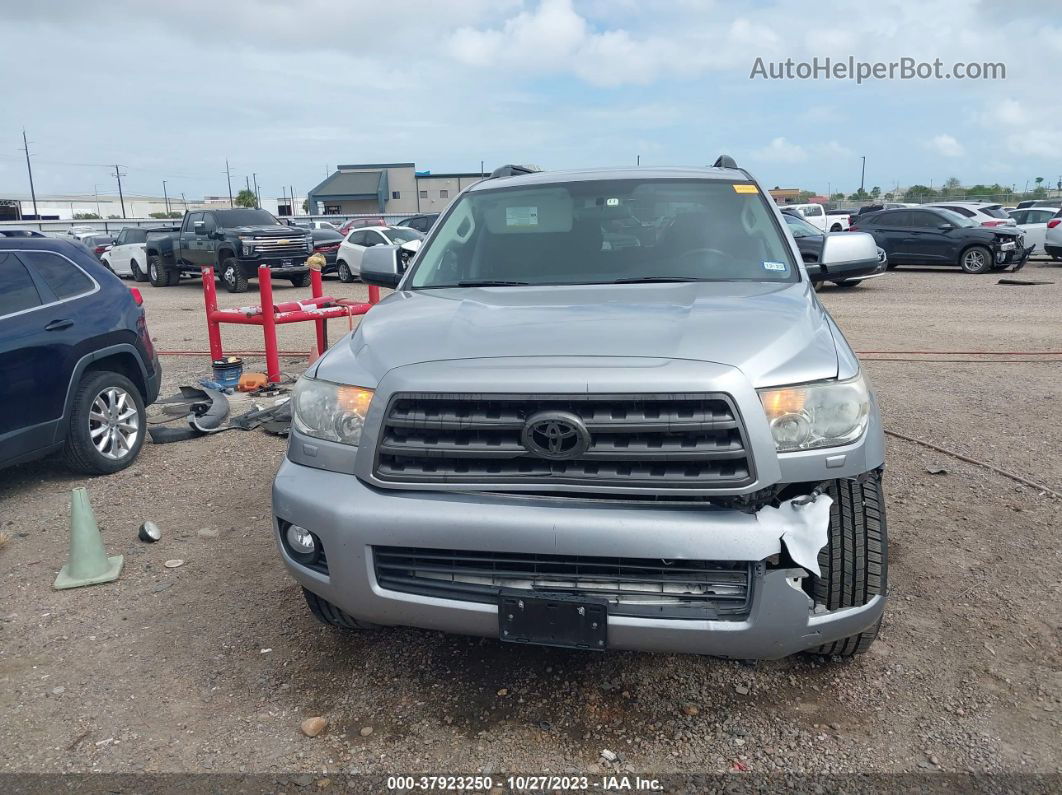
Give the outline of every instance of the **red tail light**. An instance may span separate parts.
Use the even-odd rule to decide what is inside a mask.
[[[1007,222],[1003,220],[993,220],[991,221],[983,221],[980,225],[987,227],[995,227],[999,226],[1006,225]]]
[[[143,306],[143,298],[141,293],[138,288],[130,287],[129,289],[132,296],[137,306]]]
[[[314,250],[317,252],[325,252],[338,251],[341,242],[333,242],[335,243],[320,244],[322,245],[315,246]]]
[[[100,245],[95,247],[94,252],[96,256],[99,256],[111,246],[105,245]]]
[[[1062,218],[1056,218],[1049,220],[1047,224],[1047,228],[1052,229],[1058,226],[1062,222]]]
[[[849,215],[848,220],[850,227],[854,227],[856,220],[857,216],[855,215]]]

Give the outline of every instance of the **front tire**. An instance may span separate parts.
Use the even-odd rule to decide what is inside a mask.
[[[310,273],[306,273],[298,276],[292,276],[289,280],[294,288],[304,288],[310,285]]]
[[[864,482],[848,479],[831,481],[827,493],[832,499],[828,543],[819,553],[818,560],[821,576],[810,578],[809,594],[816,604],[831,610],[864,605],[874,596],[886,594],[887,588],[887,527],[880,472],[873,472]],[[848,657],[865,652],[876,638],[881,624],[880,619],[873,627],[843,639],[807,651],[818,655]]]
[[[849,280],[843,280],[834,282],[834,285],[839,288],[848,289],[856,287],[862,284],[862,280],[854,279]]]
[[[72,468],[86,474],[110,474],[129,466],[136,458],[143,444],[146,430],[146,412],[142,396],[136,386],[125,376],[111,371],[89,372],[79,385],[75,396],[63,454],[64,461]]]
[[[147,276],[140,268],[135,258],[130,264],[131,276],[135,282],[143,282],[147,280]]]
[[[337,263],[337,274],[340,281],[344,283],[350,283],[354,282],[354,277],[347,263],[340,259]]]
[[[843,227],[839,224],[835,224],[830,228],[830,232],[838,232],[843,231],[842,228]]]
[[[303,587],[303,594],[309,608],[314,617],[323,624],[345,630],[367,630],[376,629],[377,625],[357,620],[334,605]]]
[[[983,246],[972,246],[961,252],[959,264],[962,270],[967,273],[974,274],[980,274],[985,273],[992,269],[995,261],[991,251],[987,248]]]
[[[239,293],[246,292],[248,288],[248,279],[242,272],[238,263],[235,258],[227,258],[222,262],[221,271],[221,279],[229,293]]]
[[[172,282],[169,273],[162,263],[160,257],[153,255],[148,259],[148,275],[150,282],[153,287],[163,287],[170,286],[175,282]]]

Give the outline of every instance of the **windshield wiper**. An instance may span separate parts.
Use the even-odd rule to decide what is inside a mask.
[[[522,281],[500,280],[463,280],[457,282],[455,286],[460,287],[477,287],[500,286],[525,286],[530,283]]]
[[[614,280],[613,284],[655,282],[692,282],[707,281],[709,280],[697,277],[679,276],[643,276],[639,277],[630,277]]]

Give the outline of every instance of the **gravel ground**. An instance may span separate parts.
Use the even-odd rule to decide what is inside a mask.
[[[84,482],[46,461],[0,473],[0,526],[10,539],[0,551],[0,772],[133,771],[291,772],[319,776],[348,772],[726,772],[1061,772],[1062,676],[1059,640],[1062,503],[984,469],[890,436],[886,482],[890,528],[890,605],[881,637],[868,654],[847,664],[800,657],[750,666],[695,656],[613,653],[597,656],[405,629],[341,635],[315,623],[277,559],[269,524],[269,486],[285,443],[258,432],[231,432],[190,442],[145,447],[137,463],[122,474],[87,482],[108,551],[126,555],[125,573],[114,584],[59,593],[50,586],[67,553],[69,490]],[[887,428],[938,443],[1062,491],[1061,361],[1026,363],[871,361],[864,364],[881,398]],[[907,268],[848,291],[827,287],[819,295],[860,351],[1062,351],[1062,269],[1033,263],[1019,277],[1054,281],[1038,287],[1000,287],[996,277]],[[143,284],[150,326],[162,351],[206,349],[200,290],[191,282],[164,291]],[[206,357],[165,356],[166,393],[206,372]],[[262,349],[256,328],[225,330],[228,349]],[[281,349],[309,350],[309,328],[284,328]],[[160,524],[164,540],[150,547],[135,540],[143,518]],[[311,740],[300,732],[300,722],[313,715],[327,718],[326,731]],[[363,297],[364,287],[327,282],[326,293]],[[285,369],[298,373],[306,359],[286,358]],[[254,300],[221,294],[222,306]],[[172,557],[187,561],[180,569],[162,567]]]

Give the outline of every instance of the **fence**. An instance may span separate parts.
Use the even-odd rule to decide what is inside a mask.
[[[0,221],[0,229],[9,227],[34,229],[50,236],[65,236],[68,231],[76,228],[89,229],[116,236],[125,227],[143,227],[154,228],[175,226],[180,225],[182,219],[128,218],[124,219],[63,220],[34,220]],[[404,214],[366,214],[298,216],[293,217],[283,216],[281,220],[290,220],[298,225],[314,221],[325,221],[333,224],[337,228],[347,221],[356,218],[383,219],[386,224],[392,225],[413,215],[413,213]],[[190,212],[200,212],[205,210],[198,209]]]

